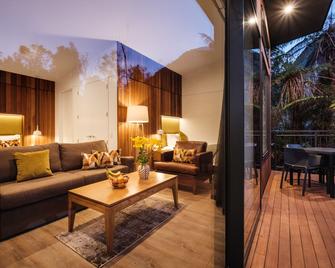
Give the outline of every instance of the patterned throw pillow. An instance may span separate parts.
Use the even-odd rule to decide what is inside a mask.
[[[104,168],[113,166],[113,163],[111,158],[108,152],[94,152],[97,154],[98,162],[98,166],[96,167],[100,168]]]
[[[194,149],[181,149],[178,148],[174,149],[173,161],[175,162],[186,163],[193,163],[196,154],[196,150]]]
[[[20,139],[15,139],[11,140],[0,140],[0,148],[15,147],[20,146]]]
[[[96,154],[95,155],[97,159],[97,164],[96,168],[102,168],[111,167],[115,164],[121,164],[121,158],[119,152],[119,150],[113,150],[110,152],[102,152],[94,151],[93,149],[92,154]]]
[[[112,160],[114,164],[119,165],[121,164],[121,157],[120,150],[113,150],[109,153]]]
[[[83,159],[82,160],[82,169],[87,170],[91,169],[95,169],[99,167],[98,152],[95,152],[91,154],[83,153],[82,154]]]

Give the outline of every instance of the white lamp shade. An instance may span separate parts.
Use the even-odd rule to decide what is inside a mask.
[[[130,123],[148,123],[149,121],[148,111],[148,107],[147,106],[137,105],[135,106],[129,106],[127,110],[127,122]]]

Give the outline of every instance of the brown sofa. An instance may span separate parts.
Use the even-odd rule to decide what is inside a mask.
[[[192,187],[193,194],[196,194],[198,183],[205,180],[209,179],[211,181],[212,176],[213,162],[213,152],[206,152],[207,146],[207,142],[195,141],[177,141],[176,148],[185,149],[195,149],[197,153],[193,162],[194,163],[185,163],[173,162],[173,151],[163,152],[161,156],[161,161],[154,162],[154,168],[158,171],[175,174],[178,175],[178,179],[179,185]]]
[[[60,218],[67,215],[67,190],[103,180],[105,179],[105,169],[81,170],[82,162],[81,152],[90,153],[94,150],[101,151],[107,151],[107,147],[105,141],[97,141],[91,142],[72,144],[59,144],[55,143],[51,144],[25,147],[13,147],[0,150],[0,241],[22,232],[36,227]],[[50,157],[50,166],[54,175],[49,177],[40,178],[17,183],[16,180],[16,168],[15,161],[13,156],[14,152],[25,152],[42,150],[49,149]],[[134,161],[133,157],[121,157],[121,165],[115,165],[111,169],[115,171],[129,172],[134,169]]]

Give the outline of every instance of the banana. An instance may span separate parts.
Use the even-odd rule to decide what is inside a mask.
[[[105,171],[109,173],[107,174],[113,177],[117,177],[121,175],[121,172],[120,171],[116,172],[114,172],[109,170]]]

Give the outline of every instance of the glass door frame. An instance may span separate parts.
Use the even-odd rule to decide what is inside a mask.
[[[225,80],[223,117],[224,121],[224,168],[223,177],[225,184],[225,204],[226,226],[226,267],[244,267],[244,88],[243,47],[244,47],[243,26],[244,0],[225,0]]]
[[[226,218],[226,267],[244,267],[249,252],[244,247],[250,248],[253,238],[249,241],[248,245],[244,245],[244,78],[244,60],[243,56],[244,48],[244,32],[243,28],[244,12],[244,0],[225,0],[225,74],[224,107],[222,117],[224,121],[224,160],[223,180],[225,185],[225,197],[224,206]],[[261,118],[261,149],[263,146],[263,120],[266,120],[267,149],[265,153],[261,152],[261,182],[260,201],[266,185],[271,171],[271,117],[269,114],[266,119]],[[270,112],[271,96],[271,68],[268,55],[263,45],[262,37],[265,33],[268,42],[268,34],[267,25],[265,25],[266,33],[261,30],[260,43],[260,71],[266,71],[270,78],[270,90],[266,89],[266,102],[264,107]],[[256,0],[257,17],[264,13],[266,24],[266,16],[264,6],[261,0]],[[254,227],[255,232],[259,216]],[[260,87],[263,93],[263,83]],[[267,60],[265,64],[261,61]]]

